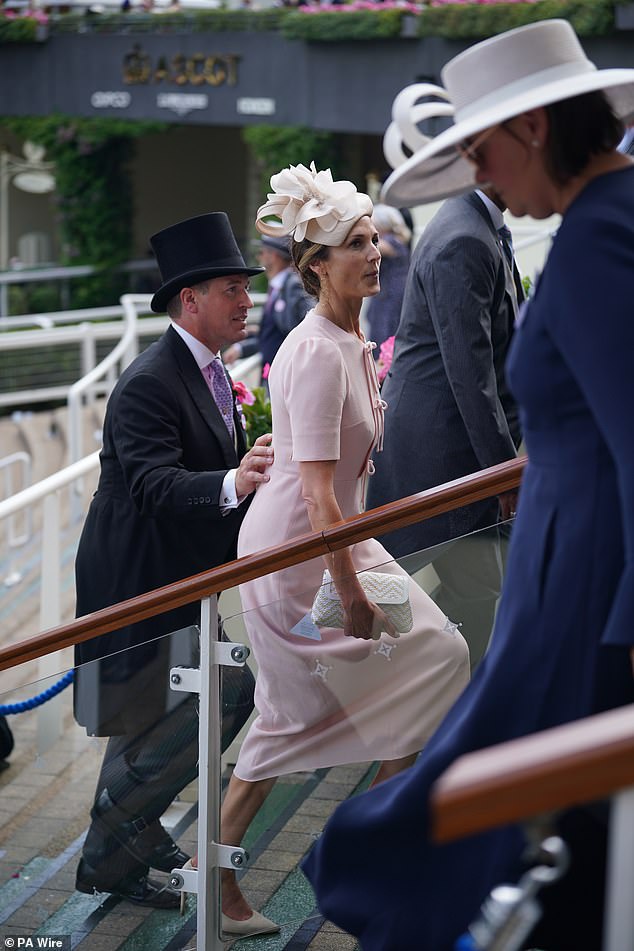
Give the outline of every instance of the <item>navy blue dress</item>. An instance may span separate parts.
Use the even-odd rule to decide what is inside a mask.
[[[438,776],[462,754],[634,701],[629,649],[634,643],[634,167],[594,179],[570,206],[554,242],[540,282],[515,335],[508,363],[509,383],[520,405],[529,461],[522,484],[503,594],[490,649],[474,676],[412,769],[338,807],[304,865],[324,915],[359,938],[364,951],[449,951],[474,917],[492,886],[519,879],[525,841],[520,827],[507,827],[442,846],[430,843],[427,795]]]

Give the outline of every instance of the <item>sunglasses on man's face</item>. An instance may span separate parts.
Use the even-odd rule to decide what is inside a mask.
[[[460,156],[478,167],[482,164],[483,158],[479,151],[484,143],[495,131],[501,127],[501,124],[497,124],[487,129],[474,139],[470,140],[464,140],[461,142],[457,143],[455,147]]]

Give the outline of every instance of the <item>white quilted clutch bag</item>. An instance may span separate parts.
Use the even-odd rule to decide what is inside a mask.
[[[407,576],[369,571],[363,571],[356,575],[369,600],[378,605],[390,619],[399,633],[407,633],[412,629],[413,621],[409,593],[409,580]],[[323,576],[322,584],[317,593],[313,603],[311,615],[314,623],[319,627],[343,628],[343,606],[327,569]]]

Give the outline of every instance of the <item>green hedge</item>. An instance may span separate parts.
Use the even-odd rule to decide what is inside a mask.
[[[90,17],[80,14],[70,14],[56,19],[52,25],[52,32],[81,32],[106,33],[184,33],[247,32],[269,32],[279,30],[287,12],[284,8],[273,8],[260,11],[220,9],[216,10],[172,12],[159,14],[132,11],[125,13],[109,13],[94,15]]]
[[[0,44],[13,42],[30,43],[36,41],[37,28],[39,25],[37,20],[32,17],[26,17],[8,18],[0,14]]]
[[[283,8],[261,10],[218,10],[159,14],[132,12],[88,16],[71,14],[51,19],[50,32],[151,33],[214,33],[230,31],[279,32],[286,38],[313,42],[335,42],[392,38],[401,36],[404,17],[413,16],[407,9],[382,9],[379,2],[374,10],[348,10],[344,7],[331,8],[315,13]],[[614,10],[617,5],[633,0],[540,0],[523,3],[479,3],[475,1],[468,3],[458,3],[439,7],[425,6],[417,17],[417,35],[422,36],[438,36],[451,39],[480,39],[536,20],[560,17],[569,20],[580,36],[606,35],[614,29]],[[35,40],[37,23],[33,18],[25,17],[10,20],[0,16],[0,42],[29,42]]]
[[[281,24],[281,32],[287,38],[318,42],[337,42],[353,40],[371,40],[398,37],[400,33],[404,11],[397,9],[382,10],[380,6],[375,10],[360,10],[348,11],[342,6],[336,12],[332,10],[311,14],[294,11],[289,11]]]
[[[429,7],[422,12],[419,22],[418,36],[438,36],[454,39],[477,39],[486,37],[539,20],[554,18],[568,19],[580,36],[604,35],[614,30],[614,16],[615,0],[538,0],[534,3],[456,4],[440,7]]]

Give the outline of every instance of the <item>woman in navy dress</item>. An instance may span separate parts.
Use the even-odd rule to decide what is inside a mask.
[[[529,462],[523,480],[504,589],[491,646],[472,680],[413,767],[389,782],[340,805],[304,865],[324,915],[359,938],[363,951],[451,951],[494,885],[519,880],[526,843],[520,826],[505,827],[440,847],[430,841],[428,799],[432,784],[460,755],[634,701],[631,655],[634,637],[634,163],[615,149],[634,110],[634,70],[596,70],[585,56],[569,23],[552,19],[508,32],[469,48],[444,67],[442,97],[455,105],[455,124],[428,144],[412,143],[411,122],[402,136],[412,154],[386,182],[385,199],[399,205],[435,199],[489,181],[514,215],[543,218],[558,212],[563,218],[540,281],[519,322],[508,364],[508,379],[521,408]],[[603,826],[589,810],[567,812],[559,825],[572,848],[573,864],[563,883],[542,892],[545,914],[527,946],[557,951],[599,951],[601,944]]]

